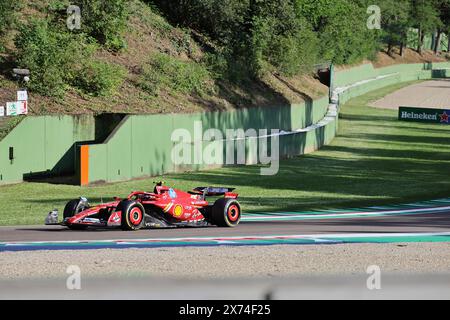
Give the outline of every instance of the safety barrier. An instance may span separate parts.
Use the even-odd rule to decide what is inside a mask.
[[[203,141],[202,133],[211,128],[217,129],[225,135],[227,129],[268,129],[279,129],[284,133],[279,136],[280,157],[285,158],[314,151],[332,140],[337,130],[336,116],[330,121],[324,122],[329,113],[328,102],[328,96],[323,98],[300,105],[294,105],[275,108],[261,108],[247,109],[224,112],[201,113],[190,115],[132,115],[126,117],[111,136],[102,144],[90,145],[87,151],[89,162],[79,170],[90,178],[86,183],[122,181],[134,178],[159,175],[174,172],[200,170],[222,166],[222,163],[209,163],[194,161],[195,156],[199,157],[207,149],[219,150],[226,157],[227,152],[237,155],[239,146],[237,142],[232,144],[232,150],[228,149],[230,140]],[[190,133],[193,142],[182,147],[190,154],[190,162],[183,164],[177,164],[172,161],[172,153],[175,143],[171,138],[175,129],[182,129]],[[262,139],[246,138],[244,142],[245,156],[245,164],[256,164],[256,147]],[[201,123],[203,132],[199,135],[195,133],[195,124]],[[199,150],[195,142],[202,142]],[[270,144],[267,151],[271,153]]]
[[[94,118],[90,116],[42,116],[40,117],[25,117],[0,143],[0,184],[12,183],[16,183],[38,175],[60,175],[72,173],[78,159],[76,145],[95,140],[95,125]]]

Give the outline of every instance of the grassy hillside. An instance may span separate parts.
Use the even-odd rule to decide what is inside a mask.
[[[291,102],[298,102],[327,94],[327,88],[311,76],[306,75],[289,78],[269,73],[257,80],[248,78],[233,81],[217,74],[216,61],[212,61],[211,48],[207,38],[189,29],[176,27],[167,22],[155,9],[139,0],[129,0],[127,4],[127,16],[125,28],[120,35],[124,43],[124,47],[117,51],[101,45],[94,45],[92,56],[86,57],[84,52],[82,58],[88,61],[88,67],[81,74],[75,85],[69,85],[63,94],[52,96],[54,91],[44,94],[38,90],[31,88],[30,106],[32,114],[50,114],[61,113],[70,114],[111,112],[122,113],[135,113],[188,112],[258,106],[278,106]],[[21,26],[35,23],[36,18],[41,22],[47,17],[53,17],[48,27],[40,28],[50,32],[52,27],[72,38],[80,37],[80,33],[64,31],[64,15],[65,1],[43,0],[37,0],[30,2],[23,2],[18,12],[16,26],[4,36],[4,49],[0,56],[0,101],[5,102],[14,99],[15,91],[21,85],[11,78],[12,67],[30,67],[21,63],[20,52],[17,44]],[[105,92],[87,92],[83,89],[106,85],[113,82],[110,89]],[[37,81],[33,73],[32,69],[32,80]],[[72,65],[81,63],[75,60]]]
[[[323,17],[346,16],[365,14],[364,6],[355,6],[350,0],[339,0],[331,7],[329,1],[318,3],[311,0],[285,1],[268,1],[259,3],[253,12],[244,12],[250,2],[233,0],[225,3],[215,0],[184,2],[177,1],[171,2],[143,0],[110,0],[106,2],[98,0],[4,0],[0,6],[0,106],[15,99],[16,90],[25,85],[12,77],[12,69],[18,67],[31,69],[30,96],[30,112],[34,115],[54,114],[147,113],[167,113],[209,111],[258,106],[272,107],[305,101],[327,95],[328,88],[319,82],[312,72],[312,64],[329,60],[343,64],[342,69],[354,63],[368,62],[367,58],[372,57],[378,67],[398,63],[408,63],[446,60],[426,50],[420,54],[408,48],[402,58],[396,52],[397,48],[392,48],[389,55],[382,52],[377,55],[373,53],[382,39],[375,33],[367,34],[354,32],[354,24],[362,21],[328,19],[326,26]],[[67,9],[70,4],[81,5],[81,30],[68,30],[67,25]],[[0,140],[21,119],[0,119]],[[217,19],[212,18],[214,13],[221,16]],[[249,72],[252,67],[257,74]]]
[[[328,90],[311,73],[311,64],[334,58],[335,62],[352,63],[365,59],[379,40],[372,34],[369,40],[373,42],[363,53],[357,39],[349,39],[348,31],[353,28],[349,23],[340,23],[331,29],[318,27],[306,38],[292,31],[307,30],[322,15],[351,15],[354,9],[359,15],[362,9],[352,5],[346,0],[339,0],[340,5],[330,6],[302,0],[294,7],[285,0],[274,6],[270,0],[248,18],[243,10],[248,5],[234,0],[226,4],[213,0],[179,4],[145,0],[110,0],[107,5],[98,0],[33,0],[5,0],[0,9],[0,19],[9,18],[0,25],[0,105],[15,98],[15,90],[24,85],[11,77],[13,67],[29,68],[32,74],[29,86],[31,114],[130,113],[157,113],[206,111],[257,106],[275,107],[292,102],[299,102],[326,95]],[[400,62],[442,61],[442,59],[426,51],[421,55],[407,49],[405,57],[395,56],[395,47],[389,55],[378,53],[377,67]],[[81,30],[67,29],[67,9],[70,4],[81,5]],[[254,60],[259,69],[257,76],[244,70]],[[217,20],[211,18],[212,12],[223,15]],[[336,49],[343,45],[347,47],[344,53]],[[247,23],[254,26],[248,32]],[[303,47],[303,43],[309,43],[312,47]],[[305,22],[305,17],[314,20]],[[335,29],[336,34],[329,32]]]

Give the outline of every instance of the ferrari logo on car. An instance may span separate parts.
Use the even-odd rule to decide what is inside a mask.
[[[174,216],[177,217],[181,217],[184,211],[182,206],[180,205],[176,205],[174,209]]]

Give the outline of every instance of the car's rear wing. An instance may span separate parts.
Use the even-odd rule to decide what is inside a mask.
[[[204,195],[203,196],[203,197],[214,196],[222,196],[222,195],[228,198],[237,198],[238,194],[231,192],[236,189],[235,188],[221,187],[198,187],[194,189],[195,193]]]

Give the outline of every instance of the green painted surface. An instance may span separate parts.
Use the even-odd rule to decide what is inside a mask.
[[[439,199],[441,200],[419,202],[410,204],[386,206],[382,207],[355,208],[351,209],[329,209],[313,211],[295,212],[270,212],[245,214],[242,218],[242,222],[293,221],[314,220],[345,219],[368,218],[384,217],[388,216],[421,215],[441,214],[449,211],[449,199]]]
[[[408,38],[407,45],[408,47],[416,49],[418,45],[418,29],[410,29],[408,32]],[[435,35],[431,34],[426,34],[424,39],[423,48],[425,50],[433,50],[434,48]],[[442,51],[446,52],[448,49],[448,37],[446,34],[442,34],[440,43],[439,50]]]
[[[340,87],[346,86],[360,81],[376,77],[376,72],[372,64],[363,64],[363,65],[348,69],[339,71],[335,71],[334,84],[335,88]]]
[[[226,130],[238,128],[245,130],[250,129],[278,129],[286,131],[301,129],[316,123],[323,119],[328,110],[328,97],[324,97],[310,103],[287,106],[276,108],[258,108],[234,110],[225,112],[216,112],[189,114],[135,115],[126,117],[115,131],[104,143],[90,146],[89,158],[90,174],[89,179],[90,183],[120,181],[139,177],[160,175],[173,172],[192,171],[221,166],[215,163],[195,162],[195,155],[203,154],[205,149],[210,150],[216,148],[222,155],[222,159],[226,159],[227,151],[227,145],[219,141],[211,142],[202,141],[202,134],[209,129],[218,129],[225,140]],[[288,157],[314,151],[332,140],[338,127],[334,123],[326,128],[317,129],[315,132],[301,133],[280,137],[281,157]],[[184,149],[190,156],[189,164],[176,165],[172,163],[172,149],[175,144],[171,138],[176,129],[182,129],[190,134],[192,143],[183,143]],[[246,164],[253,164],[256,155],[254,145],[259,141],[254,139],[245,139]],[[235,142],[232,150],[235,158],[238,152],[239,143]],[[194,123],[201,124],[201,130],[197,134]],[[194,141],[203,143],[200,149],[194,146]]]
[[[399,82],[403,82],[415,80],[425,80],[435,78],[442,78],[447,77],[448,73],[440,74],[437,70],[450,68],[450,63],[445,62],[443,63],[428,63],[408,64],[396,65],[375,69],[372,64],[365,64],[346,70],[342,70],[335,73],[334,86],[339,87],[347,86],[358,82],[377,77],[395,74],[396,80]]]
[[[76,142],[82,142],[94,140],[95,136],[95,127],[94,118],[89,116],[43,116],[39,117],[27,117],[12,131],[0,142],[0,184],[20,182],[28,176],[43,173],[62,174],[73,173],[76,160]],[[12,147],[14,151],[14,160],[9,160],[9,149]]]

